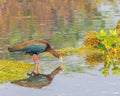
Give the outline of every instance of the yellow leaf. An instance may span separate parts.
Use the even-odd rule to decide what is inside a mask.
[[[100,32],[101,37],[102,36],[106,36],[106,34],[105,30],[101,29]]]

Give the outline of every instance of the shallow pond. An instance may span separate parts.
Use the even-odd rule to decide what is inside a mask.
[[[20,86],[15,84],[7,83],[0,85],[0,96],[81,96],[90,96],[88,95],[97,96],[95,95],[102,96],[119,96],[120,94],[119,88],[120,86],[120,81],[119,83],[120,77],[118,76],[114,76],[110,74],[109,76],[105,78],[101,73],[101,72],[98,71],[99,67],[95,69],[89,69],[88,66],[83,63],[83,61],[79,58],[72,56],[74,57],[64,58],[66,62],[64,64],[64,68],[63,72],[58,74],[54,77],[52,81],[49,85],[45,86],[40,89],[36,88],[32,88]],[[42,62],[44,65],[45,69],[48,69],[47,71],[46,74],[50,73],[52,71],[58,66],[57,62],[53,64],[51,63],[49,64],[43,60]],[[66,72],[66,63],[68,67],[69,66],[71,65],[74,66],[74,70],[73,72],[73,68],[69,68],[69,71],[68,69],[66,73],[65,70]],[[79,71],[75,70],[79,64],[80,68],[81,66],[81,70]],[[70,58],[74,58],[71,62],[71,63],[66,61],[68,60],[69,61]],[[78,62],[80,63],[76,63],[76,60],[80,61]],[[49,69],[47,68],[51,68]],[[68,63],[70,64],[67,64]]]
[[[56,75],[53,79],[51,83],[47,86],[45,86],[40,89],[36,88],[32,88],[20,86],[15,84],[7,83],[0,85],[0,96],[27,96],[25,95],[30,96],[81,96],[79,95],[86,96],[90,96],[88,95],[97,96],[95,95],[102,96],[113,96],[120,95],[119,89],[120,85],[120,81],[119,83],[120,77],[118,76],[109,75],[106,79],[98,70],[100,68],[93,69],[89,69],[88,65],[83,62],[83,57],[82,59],[79,57],[71,56],[69,57],[65,57],[64,60],[64,67],[63,72]],[[45,64],[40,66],[44,67],[47,71],[42,72],[47,74],[54,70],[58,65],[56,61],[55,61],[48,63],[50,61],[45,60],[41,60],[41,64]],[[75,70],[79,67],[78,66],[82,69],[80,70]],[[71,66],[68,71],[67,67],[71,65]],[[70,63],[69,61],[70,58]]]
[[[47,40],[51,45],[54,49],[67,48],[73,48],[78,47],[82,45],[82,41],[87,32],[93,30],[98,31],[101,29],[105,29],[107,30],[115,28],[120,16],[120,0],[82,0],[78,1],[70,0],[72,1],[66,0],[60,1],[50,0],[39,1],[29,0],[31,1],[25,0],[12,0],[8,2],[4,0],[0,2],[0,19],[2,23],[0,23],[0,59],[5,60],[13,60],[22,61],[26,62],[33,63],[31,59],[27,55],[23,54],[15,53],[9,53],[7,49],[8,47],[17,43],[22,42],[26,40],[37,39],[41,38]],[[119,76],[115,76],[111,74],[105,78],[99,71],[101,65],[94,68],[91,68],[86,62],[84,57],[80,56],[76,56],[63,56],[63,71],[55,76],[49,85],[45,86],[40,89],[36,88],[32,88],[20,86],[15,84],[11,84],[10,82],[6,83],[0,85],[0,96],[97,96],[119,96],[120,94],[119,87],[120,89],[120,81],[119,83],[120,78]],[[40,58],[41,66],[44,70],[41,71],[41,73],[46,74],[50,73],[59,66],[58,60],[54,58],[42,57],[42,54]]]

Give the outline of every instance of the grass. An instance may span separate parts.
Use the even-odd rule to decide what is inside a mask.
[[[10,81],[12,81],[20,79],[27,77],[26,73],[30,71],[32,68],[33,70],[34,65],[22,62],[12,61],[0,60],[0,83],[4,83]]]

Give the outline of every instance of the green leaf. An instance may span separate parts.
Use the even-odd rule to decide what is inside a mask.
[[[118,36],[117,32],[115,31],[117,30],[109,30],[110,36]]]
[[[106,34],[105,30],[101,29],[100,32],[101,37],[102,36],[106,36]]]
[[[103,77],[107,77],[109,73],[108,70],[105,70],[101,73],[105,76]]]
[[[117,68],[113,68],[112,70],[112,74],[115,75],[119,75],[119,71],[120,73],[118,66]]]
[[[101,43],[100,42],[96,48],[103,50],[106,50],[105,46]]]
[[[95,37],[100,40],[104,40],[104,36],[100,36],[99,34]]]

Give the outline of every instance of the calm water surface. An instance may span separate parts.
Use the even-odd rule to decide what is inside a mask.
[[[56,75],[51,84],[40,89],[30,88],[26,87],[22,87],[18,85],[10,84],[12,83],[7,83],[0,85],[0,96],[97,96],[119,96],[120,94],[119,87],[120,89],[120,77],[118,76],[109,75],[107,78],[103,77],[103,76],[100,72],[99,73],[97,68],[93,70],[88,69],[87,67],[88,66],[82,63],[81,59],[79,63],[82,70],[78,72],[74,71],[70,71],[69,75],[68,73],[67,75],[63,70],[63,72]],[[77,66],[78,63],[75,61],[79,59],[75,57],[68,57],[71,58],[77,59],[75,60],[71,60],[71,64],[75,66]],[[46,64],[46,65],[42,62],[44,64],[44,68],[47,65],[46,70],[48,66],[49,67],[54,65],[55,66],[57,66],[58,65],[50,64],[50,65]],[[51,70],[52,71],[53,69],[54,68],[52,66]],[[64,66],[66,66],[66,63],[64,63]],[[67,58],[63,58],[66,60]],[[49,71],[50,72],[45,72],[47,73],[51,72]],[[64,69],[65,71],[65,68]]]
[[[44,39],[48,41],[54,49],[66,48],[73,47],[77,47],[81,46],[83,38],[84,38],[85,34],[91,30],[99,31],[101,29],[106,29],[106,30],[115,28],[117,22],[120,18],[120,0],[100,0],[98,3],[98,0],[89,0],[71,1],[63,0],[64,2],[52,0],[39,1],[32,1],[32,0],[24,2],[21,0],[12,0],[7,3],[6,0],[2,0],[5,2],[1,2],[0,9],[0,19],[2,23],[0,23],[0,59],[5,60],[14,60],[32,62],[29,57],[23,54],[10,54],[7,50],[8,47],[17,43],[22,42],[26,40],[37,39]],[[94,69],[91,69],[87,64],[83,57],[68,56],[63,57],[64,61],[64,67],[63,72],[56,75],[51,84],[41,89],[23,87],[9,83],[1,84],[0,87],[0,96],[120,96],[120,76],[114,76],[111,74],[106,78],[98,71],[99,67]],[[42,73],[46,73],[47,74],[54,70],[59,64],[58,60],[53,58],[40,58],[41,66],[44,70]]]

